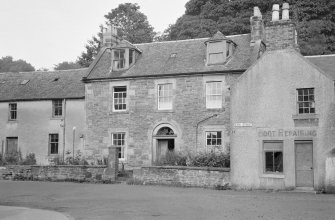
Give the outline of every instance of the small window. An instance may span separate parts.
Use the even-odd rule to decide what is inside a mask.
[[[315,101],[314,88],[309,88],[305,89],[297,89],[298,100],[297,98],[298,115],[299,114],[314,114],[315,112]]]
[[[283,173],[283,142],[281,141],[278,141],[274,142],[265,142],[263,143],[264,151],[264,162],[265,162],[264,166],[264,170],[267,174],[267,172],[274,173]]]
[[[54,154],[58,154],[59,139],[59,135],[57,134],[49,134],[49,155]]]
[[[218,81],[220,82],[207,82],[206,85],[206,107],[210,109],[215,108],[222,108],[222,82]]]
[[[114,69],[118,70],[119,69],[124,69],[125,67],[125,50],[123,49],[116,49],[118,50],[114,50],[113,65]]]
[[[222,132],[220,131],[208,131],[210,132],[206,132],[206,144],[207,148],[213,150],[217,148],[221,148],[222,146]]]
[[[127,97],[127,90],[126,86],[121,86],[123,87],[114,87],[113,90],[113,111],[126,111],[127,107],[126,101]]]
[[[167,83],[169,84],[159,84],[158,87],[158,109],[161,110],[168,110],[172,109],[172,100],[173,96],[172,91],[172,83]]]
[[[17,118],[17,103],[9,103],[9,120],[16,120]]]
[[[135,56],[133,55],[135,55],[135,51],[133,50],[129,50],[129,65],[133,64],[135,60]]]
[[[125,133],[119,132],[121,133],[112,133],[112,144],[117,147],[117,148],[119,152],[118,158],[120,159],[124,159],[125,157]]]
[[[53,100],[52,103],[52,112],[53,110],[52,114],[53,112],[52,116],[55,117],[61,117],[63,114],[62,104],[62,100]]]

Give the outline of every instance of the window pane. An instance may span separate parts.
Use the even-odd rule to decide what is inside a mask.
[[[158,109],[164,110],[168,109],[172,109],[172,84],[170,83],[168,84],[162,84],[158,85]]]
[[[222,106],[222,86],[221,82],[207,82],[206,85],[206,107],[209,108],[221,108]]]
[[[283,156],[282,152],[274,152],[274,172],[283,172]]]
[[[266,172],[274,172],[273,165],[273,152],[265,152],[265,168]]]

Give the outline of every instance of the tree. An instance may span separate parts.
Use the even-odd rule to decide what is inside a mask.
[[[136,4],[128,3],[121,4],[116,8],[111,10],[105,17],[108,21],[107,23],[115,25],[118,29],[118,35],[124,39],[132,43],[145,43],[152,42],[154,37],[156,33],[154,32],[153,28],[149,23],[146,15],[139,11],[140,7]]]
[[[299,36],[299,41],[301,52],[305,55],[335,53],[335,2],[332,0],[321,0],[317,1],[311,0],[254,0],[191,0],[185,5],[186,9],[185,14],[177,20],[175,24],[171,25],[164,33],[164,37],[156,39],[174,40],[195,38],[202,37],[210,37],[219,30],[226,35],[241,34],[250,32],[250,17],[252,14],[254,6],[258,6],[263,13],[263,17],[266,22],[271,20],[272,5],[286,2],[290,3],[291,18],[296,23]]]
[[[140,12],[140,7],[136,4],[128,3],[120,4],[117,8],[113,9],[109,13],[105,15],[107,25],[112,24],[117,27],[118,31],[118,36],[123,39],[127,40],[132,43],[145,43],[152,42],[156,33],[154,32],[153,28],[149,23],[147,19],[146,15]],[[88,67],[93,61],[102,46],[101,42],[102,36],[102,26],[100,26],[100,31],[97,35],[92,37],[85,46],[85,50],[78,59],[77,62],[83,67]]]
[[[65,62],[61,62],[61,63],[55,65],[54,69],[57,70],[62,70],[77,69],[81,68],[81,65],[79,63],[71,62],[63,61]]]
[[[0,72],[26,72],[35,71],[35,68],[29,63],[21,59],[17,60],[13,60],[13,57],[9,56],[5,56],[7,57],[2,57],[0,60]]]

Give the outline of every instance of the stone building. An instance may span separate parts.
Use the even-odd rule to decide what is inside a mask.
[[[85,88],[87,134],[86,144],[88,155],[97,156],[107,153],[107,148],[112,145],[117,145],[121,149],[120,160],[130,166],[152,165],[156,162],[169,150],[181,151],[186,153],[200,150],[217,148],[227,150],[230,144],[230,88],[249,65],[252,54],[258,55],[265,47],[252,41],[250,34],[231,36],[225,36],[219,32],[210,38],[140,44],[131,44],[124,40],[120,40],[114,37],[105,40],[105,45],[111,43],[101,50],[95,61],[89,68],[87,77],[84,78]],[[108,30],[104,36],[114,34]]]
[[[80,150],[83,152],[85,119],[84,108],[84,85],[80,80],[86,73],[87,69],[81,69],[79,70],[73,70],[49,72],[4,73],[0,73],[0,138],[1,142],[0,153],[5,154],[20,150],[23,157],[29,153],[35,153],[38,164],[49,164],[51,159],[57,156],[63,158],[65,151],[68,150],[73,151],[73,146],[75,146],[75,151]],[[76,131],[72,132],[75,126]]]
[[[266,39],[266,52],[246,70],[233,86],[231,94],[231,121],[232,125],[231,146],[231,171],[232,183],[242,188],[309,189],[323,189],[325,185],[325,162],[334,147],[335,103],[334,85],[335,73],[335,55],[304,57],[299,53],[295,26],[288,16],[288,4],[283,4],[282,19],[279,19],[279,5],[274,5],[273,17],[271,22],[265,27]]]

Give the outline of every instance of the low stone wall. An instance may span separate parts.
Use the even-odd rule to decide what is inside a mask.
[[[18,179],[31,179],[31,166],[29,165],[5,165],[7,166],[0,167],[0,179],[9,180],[11,180],[15,178]]]
[[[31,171],[33,180],[37,180],[60,181],[67,181],[90,182],[95,182],[99,181],[108,180],[109,176],[106,174],[107,166],[102,166],[68,165],[46,166],[37,166],[33,165],[35,166],[31,166]]]
[[[135,169],[133,172],[133,176],[134,180],[138,180],[146,184],[160,184],[164,185],[187,186],[195,187],[218,188],[225,188],[230,185],[230,169],[228,168],[187,167],[175,166],[152,166],[148,167],[143,167],[139,169]]]
[[[330,157],[326,159],[326,167],[325,184],[326,192],[329,193],[335,193],[335,157]]]

